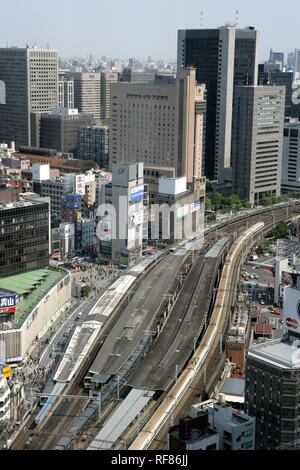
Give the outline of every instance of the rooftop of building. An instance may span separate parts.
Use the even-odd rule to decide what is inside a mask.
[[[245,380],[240,378],[226,378],[222,387],[220,391],[220,393],[228,395],[241,396],[245,395],[244,394],[245,384]]]
[[[67,275],[67,271],[63,269],[46,268],[32,271],[0,279],[0,289],[13,291],[18,293],[19,297],[19,301],[16,312],[13,317],[12,324],[14,329],[20,329],[31,313],[38,304],[56,284]]]
[[[27,199],[25,200],[23,199],[19,201],[12,202],[1,204],[0,205],[0,210],[7,210],[11,209],[27,207],[34,206],[42,204],[45,204],[45,200],[39,200],[37,195],[37,199]]]
[[[300,369],[300,339],[291,337],[289,337],[280,339],[272,341],[265,342],[261,344],[255,346],[250,349],[248,354],[250,358],[254,358],[259,360],[270,364],[279,368],[286,369]]]

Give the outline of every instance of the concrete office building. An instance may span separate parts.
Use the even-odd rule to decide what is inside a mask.
[[[111,113],[109,153],[110,167],[116,163],[128,163],[132,161],[143,162],[145,167],[150,166],[158,168],[163,167],[170,167],[175,168],[176,176],[186,176],[189,183],[202,176],[202,164],[205,146],[204,140],[206,104],[205,97],[205,87],[196,83],[196,69],[181,69],[177,75],[176,82],[171,84],[160,84],[156,82],[140,84],[128,83],[111,84]]]
[[[50,212],[49,203],[42,201],[31,199],[0,205],[0,223],[1,227],[0,242],[0,277],[4,277],[28,271],[28,270],[39,269],[48,266],[49,262],[50,232]]]
[[[58,107],[60,108],[64,108],[73,109],[75,108],[74,101],[74,80],[72,77],[68,78],[65,71],[59,71],[59,94]]]
[[[240,411],[236,410],[227,404],[213,400],[208,401],[193,405],[188,415],[180,420],[179,426],[175,426],[170,429],[168,436],[168,450],[226,450],[230,451],[237,450],[255,450],[255,419]]]
[[[100,74],[95,72],[67,72],[66,76],[69,80],[73,78],[74,84],[74,107],[79,110],[80,113],[89,114],[93,115],[94,119],[100,119]]]
[[[250,349],[247,358],[245,404],[245,412],[252,416],[256,417],[256,448],[263,450],[275,449],[281,445],[300,439],[300,428],[298,424],[298,411],[300,376],[299,343],[299,338],[288,337],[281,340],[263,343]]]
[[[260,200],[264,194],[271,192],[280,195],[281,185],[281,177],[283,134],[285,98],[285,87],[241,86],[236,88],[233,114],[232,139],[233,191],[241,197],[248,199],[251,204]]]
[[[93,115],[91,114],[78,113],[78,109],[56,108],[50,113],[44,113],[40,115],[40,135],[38,147],[51,149],[55,149],[60,152],[65,153],[72,153],[77,156],[78,136],[78,130],[83,126],[87,126],[93,122]]]
[[[139,70],[141,69],[135,69],[128,67],[124,68],[122,73],[120,77],[120,81],[123,82],[143,83],[147,83],[151,82],[155,80],[155,76],[157,71],[153,69]]]
[[[106,71],[101,73],[100,85],[101,95],[100,101],[101,111],[101,119],[102,121],[109,120],[110,118],[110,108],[111,84],[114,83],[118,82],[119,78],[119,74],[116,72]]]
[[[270,53],[269,61],[275,63],[275,62],[279,62],[281,66],[281,70],[282,70],[285,64],[285,57],[284,52],[277,52],[272,49],[271,48]]]
[[[101,193],[101,206],[98,207],[97,214],[98,223],[96,232],[99,240],[99,246],[100,256],[104,258],[108,258],[125,266],[130,265],[131,261],[142,254],[144,211],[143,201],[145,192],[143,174],[143,163],[131,163],[127,164],[113,164],[112,179],[111,183],[104,177],[104,181],[99,189]]]
[[[195,67],[197,71],[196,76],[197,82],[205,84],[207,93],[206,140],[205,165],[205,175],[211,180],[218,179],[220,183],[231,180],[231,136],[232,112],[234,89],[236,85],[257,85],[258,63],[257,51],[258,33],[253,27],[238,30],[235,26],[227,25],[216,29],[190,30],[178,30],[178,55],[177,60],[178,68],[190,66]]]
[[[17,148],[22,145],[31,146],[31,117],[30,113],[41,112],[47,112],[58,105],[58,51],[50,49],[40,49],[28,46],[25,48],[0,48],[0,81],[4,89],[5,99],[0,100],[0,142],[8,143],[14,140]]]
[[[299,72],[300,74],[300,49],[295,49],[294,58],[294,70],[295,72]]]
[[[283,322],[284,334],[282,338],[274,341],[264,343],[253,347],[249,350],[247,358],[245,404],[245,412],[256,418],[256,448],[266,450],[279,448],[296,443],[299,449],[300,445],[299,401],[300,395],[300,335],[299,314],[300,292],[300,274],[298,269],[290,275],[285,275],[285,284],[283,288]]]
[[[284,127],[283,147],[282,170],[281,190],[285,193],[290,192],[300,192],[300,123],[298,119],[294,118],[287,118]]]
[[[97,125],[91,125],[93,126],[81,127],[78,131],[78,146],[77,155],[79,159],[93,160],[103,167],[107,168],[109,164],[109,127],[105,126]]]

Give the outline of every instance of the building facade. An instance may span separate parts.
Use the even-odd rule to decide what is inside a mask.
[[[110,93],[111,84],[118,82],[119,78],[119,73],[115,72],[106,71],[101,73],[100,85],[101,95],[100,101],[101,109],[101,120],[105,125],[105,121],[110,119],[110,103],[111,91]]]
[[[0,239],[0,277],[12,275],[27,271],[46,267],[49,263],[50,235],[50,220],[49,203],[31,200],[5,204],[0,206],[0,224],[1,228]]]
[[[96,161],[101,167],[107,168],[109,164],[109,127],[105,126],[96,125],[94,126],[81,127],[78,131],[78,146],[77,155],[79,159],[92,160]]]
[[[296,192],[300,191],[300,123],[298,119],[294,118],[286,119],[284,126],[283,148],[282,171],[282,177],[281,186],[282,192]]]
[[[40,115],[40,139],[38,147],[51,149],[55,149],[60,152],[65,153],[71,153],[77,156],[78,136],[78,130],[83,126],[91,124],[93,120],[93,115],[91,114],[78,113],[77,109],[73,110],[65,108],[56,108],[50,113],[44,113]]]
[[[70,78],[66,77],[66,73],[63,71],[59,71],[59,94],[58,107],[61,108],[75,109],[74,100],[74,80],[71,76]]]
[[[273,85],[274,86],[285,86],[286,97],[285,102],[285,116],[287,117],[292,116],[292,105],[293,83],[293,76],[294,76],[293,72],[283,72],[279,70],[266,71],[264,63],[259,65],[258,84],[260,85],[269,86]]]
[[[272,192],[279,195],[281,186],[281,173],[284,117],[285,99],[285,87],[259,86],[236,86],[233,114],[232,137],[233,192],[244,198],[248,199],[251,204],[258,201],[267,193]]]
[[[116,163],[128,163],[132,161],[143,162],[145,166],[162,167],[175,167],[176,176],[186,176],[189,183],[202,176],[202,167],[205,145],[204,141],[206,104],[205,97],[205,87],[196,83],[196,71],[192,69],[183,69],[178,72],[176,82],[171,84],[161,84],[153,82],[149,84],[119,83],[111,85],[111,114],[109,154],[110,166]]]
[[[31,146],[31,113],[43,112],[47,112],[58,105],[58,54],[57,50],[33,48],[29,46],[23,49],[21,48],[0,48],[0,82],[4,83],[5,91],[5,102],[0,101],[0,142],[8,143],[14,140],[17,148],[22,145]]]
[[[212,180],[217,179],[221,182],[231,180],[231,136],[232,114],[234,87],[238,85],[257,85],[258,63],[257,51],[258,33],[253,27],[238,30],[235,26],[227,25],[218,29],[188,30],[178,30],[178,52],[177,60],[178,68],[190,66],[195,67],[197,71],[196,76],[197,82],[205,84],[207,93],[206,140],[205,165],[205,176]]]
[[[100,74],[95,72],[90,73],[88,72],[67,72],[66,76],[69,80],[73,80],[74,84],[74,107],[79,110],[80,113],[88,114],[92,115],[94,119],[100,119]]]

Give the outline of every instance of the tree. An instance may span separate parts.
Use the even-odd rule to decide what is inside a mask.
[[[82,287],[81,290],[81,295],[82,297],[86,297],[90,294],[91,290],[91,287],[88,285],[86,285]]]
[[[281,221],[275,228],[272,232],[272,236],[278,238],[285,238],[287,234],[288,229],[288,225],[285,222]]]
[[[233,194],[229,196],[225,199],[225,205],[226,205],[232,208],[236,207],[240,207],[241,205],[241,200],[239,196],[234,194]]]
[[[213,197],[212,201],[213,205],[218,207],[221,206],[222,203],[224,198],[223,198],[222,194],[221,194],[217,192],[216,192]]]
[[[212,206],[212,202],[210,198],[206,195],[205,198],[205,210],[211,210]]]

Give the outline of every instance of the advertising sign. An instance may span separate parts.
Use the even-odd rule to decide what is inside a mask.
[[[141,225],[143,222],[143,217],[144,213],[143,210],[141,210],[139,211],[129,215],[129,226],[134,226]]]
[[[297,282],[298,274],[284,271],[282,273],[281,280],[281,284],[284,286],[296,287],[297,286]]]
[[[202,204],[200,200],[198,201],[197,201],[191,204],[190,208],[190,212],[193,213],[201,210]]]
[[[81,209],[82,201],[82,196],[81,196],[77,194],[76,195],[72,194],[68,194],[66,197],[66,206],[69,210],[70,209],[76,210]]]
[[[129,202],[135,202],[140,200],[144,198],[144,186],[138,186],[133,188],[132,187],[130,195]]]
[[[74,178],[76,178],[76,194],[79,195],[84,196],[85,194],[85,176],[83,175],[78,175]]]
[[[288,287],[285,294],[285,299],[283,312],[284,324],[284,328],[294,333],[300,333],[300,291],[296,289]]]
[[[0,295],[0,315],[4,315],[11,314],[15,313],[17,304],[18,302],[18,294],[3,294],[5,295]]]

